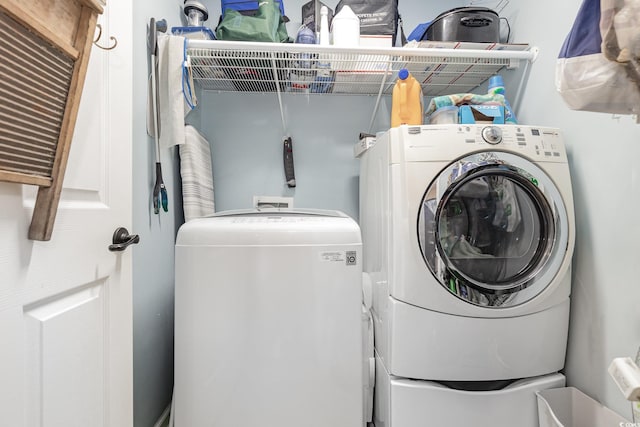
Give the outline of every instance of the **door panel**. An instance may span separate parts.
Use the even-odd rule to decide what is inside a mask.
[[[32,424],[46,426],[92,426],[99,427],[104,426],[104,412],[106,367],[105,358],[105,332],[107,327],[105,312],[105,287],[104,282],[77,289],[72,293],[54,298],[25,308],[24,312],[26,353],[28,360],[26,368],[27,376],[26,388],[28,399],[27,413]]]
[[[109,65],[105,58],[114,52],[106,53],[95,47],[92,51],[90,67],[84,85],[92,90],[84,90],[82,95],[81,104],[78,114],[77,125],[74,132],[74,141],[69,156],[69,164],[75,165],[65,173],[64,192],[68,193],[74,190],[98,191],[104,188],[105,166],[102,161],[109,136],[108,120],[109,120],[107,105],[109,85],[108,77],[109,71],[104,68]],[[91,141],[91,144],[75,144],[77,140]],[[99,18],[99,23],[104,26],[105,16]],[[112,7],[116,5],[108,5]]]
[[[132,2],[109,2],[99,21],[103,28],[102,37],[116,36],[118,44],[114,50],[106,51],[93,47],[52,239],[48,242],[30,241],[27,237],[36,192],[34,187],[0,183],[0,288],[0,425],[16,427],[132,427],[132,301],[131,266],[132,248],[116,253],[108,251],[114,230],[123,226],[132,231],[132,195],[131,152],[132,128]]]

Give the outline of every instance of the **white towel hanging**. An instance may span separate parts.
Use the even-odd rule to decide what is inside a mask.
[[[179,146],[183,197],[183,205],[185,221],[210,215],[215,212],[213,178],[212,170],[210,145],[206,138],[190,125],[184,127],[185,140],[183,144]]]
[[[184,37],[169,35],[158,35],[158,88],[160,126],[160,147],[165,148],[185,143],[185,126],[184,119],[190,108],[185,106],[185,102],[182,85],[183,77],[184,47]]]

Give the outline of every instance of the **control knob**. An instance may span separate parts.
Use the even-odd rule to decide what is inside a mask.
[[[482,136],[485,141],[490,144],[497,144],[502,142],[502,130],[498,127],[492,126],[488,126],[482,129]]]

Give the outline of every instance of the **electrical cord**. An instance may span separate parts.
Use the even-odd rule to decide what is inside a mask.
[[[193,85],[193,79],[192,70],[188,60],[187,53],[187,37],[184,40],[183,56],[182,71],[182,90],[185,101],[191,110],[193,110],[197,104],[197,99],[195,95],[192,91]]]
[[[507,37],[505,43],[509,43],[511,29],[510,26],[508,19],[505,17],[501,17],[498,19],[503,20],[504,20],[507,26],[508,31],[507,32]]]

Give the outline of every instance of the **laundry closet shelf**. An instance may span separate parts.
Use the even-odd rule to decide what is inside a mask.
[[[518,67],[522,61],[529,63],[535,59],[536,51],[525,45],[510,45],[478,44],[480,49],[436,48],[394,48],[360,47],[353,48],[299,44],[266,43],[198,40],[188,40],[187,54],[192,68],[194,79],[203,90],[225,92],[270,92],[317,95],[390,95],[400,68],[407,68],[422,85],[424,95],[428,97],[446,94],[470,92],[502,69]],[[322,85],[313,85],[317,75],[323,72],[329,77]]]

